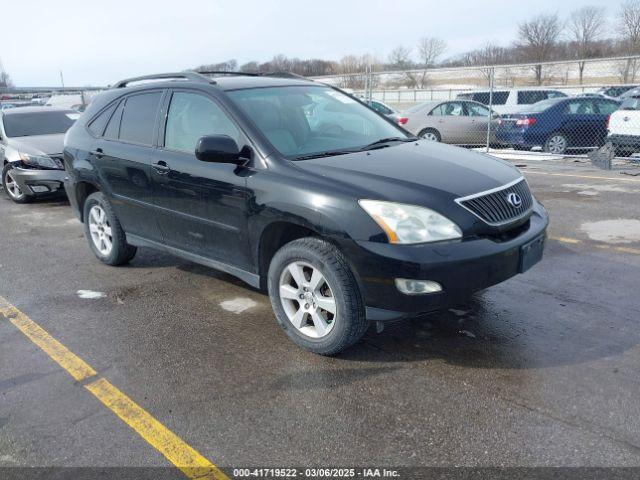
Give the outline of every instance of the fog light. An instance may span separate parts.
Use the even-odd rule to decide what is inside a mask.
[[[404,294],[411,295],[429,294],[442,291],[442,286],[438,283],[434,281],[424,280],[395,279],[395,284],[398,290]]]
[[[31,190],[32,189],[34,193],[42,193],[49,192],[49,188],[47,186],[37,185],[30,185]]]

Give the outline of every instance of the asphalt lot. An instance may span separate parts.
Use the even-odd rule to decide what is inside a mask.
[[[297,349],[278,328],[267,297],[230,276],[143,248],[129,267],[105,267],[94,258],[66,201],[52,200],[17,206],[0,196],[0,294],[202,455],[221,468],[259,466],[477,466],[640,466],[640,298],[640,178],[596,170],[586,163],[518,161],[536,195],[550,211],[552,221],[546,258],[534,270],[485,291],[453,311],[392,325],[378,335],[371,329],[363,342],[338,357],[324,358]],[[169,466],[164,456],[109,410],[0,314],[0,466]],[[79,290],[105,293],[103,298],[79,298]]]

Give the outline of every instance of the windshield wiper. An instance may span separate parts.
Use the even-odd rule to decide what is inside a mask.
[[[294,160],[306,160],[310,159],[328,157],[348,154],[356,152],[360,150],[345,150],[343,151],[329,151],[312,154],[295,157]]]
[[[364,146],[359,150],[363,151],[372,149],[387,146],[388,143],[397,141],[398,142],[412,142],[418,139],[415,137],[389,137],[387,138],[383,138]]]

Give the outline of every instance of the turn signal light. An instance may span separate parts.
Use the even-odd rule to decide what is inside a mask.
[[[406,117],[398,117],[397,121],[399,125],[404,125],[408,122],[408,118]]]

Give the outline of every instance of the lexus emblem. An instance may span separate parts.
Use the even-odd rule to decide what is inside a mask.
[[[516,193],[513,193],[513,192],[508,194],[506,198],[509,204],[516,208],[519,208],[522,204],[522,200],[520,196]]]

